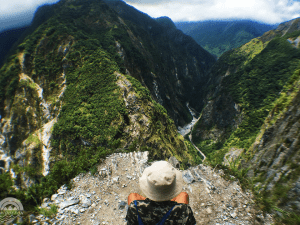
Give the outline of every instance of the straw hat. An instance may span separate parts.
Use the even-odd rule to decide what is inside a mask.
[[[140,188],[144,195],[150,199],[154,201],[167,201],[172,199],[178,195],[181,191],[183,186],[183,180],[181,172],[173,167],[171,164],[165,161],[159,161],[154,163],[149,167],[145,169],[142,175],[139,180]]]

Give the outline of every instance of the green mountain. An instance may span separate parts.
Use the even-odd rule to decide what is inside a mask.
[[[199,164],[201,160],[197,152],[190,143],[177,133],[176,125],[183,125],[193,119],[186,105],[193,97],[191,90],[208,80],[208,71],[215,62],[213,56],[203,49],[190,37],[173,27],[169,28],[121,1],[81,0],[75,1],[63,0],[54,5],[42,7],[38,10],[31,26],[6,60],[0,71],[0,101],[1,127],[0,142],[1,146],[0,161],[1,199],[9,195],[16,197],[29,208],[40,202],[42,198],[48,196],[79,173],[91,170],[107,155],[116,152],[149,151],[151,160],[165,159],[173,155],[182,162],[183,167]],[[10,178],[9,171],[14,176],[13,183]],[[14,184],[19,190],[10,188]]]
[[[219,57],[225,52],[234,48],[239,47],[252,39],[260,36],[267,31],[275,28],[276,26],[269,25],[256,22],[252,21],[242,20],[237,20],[233,21],[214,21],[192,22],[179,22],[175,23],[177,28],[181,30],[186,34],[194,38],[198,44],[215,56]]]
[[[175,27],[173,22],[167,17],[154,19],[119,0],[63,0],[54,5],[41,7],[37,12],[32,24],[9,50],[4,51],[6,60],[0,70],[0,198],[11,196],[20,200],[27,210],[32,210],[45,197],[49,197],[63,184],[72,185],[71,180],[80,173],[90,171],[92,175],[97,170],[97,166],[108,154],[139,151],[148,151],[150,160],[164,160],[173,155],[181,162],[181,169],[203,162],[189,140],[178,134],[176,127],[188,124],[197,113],[201,115],[192,132],[192,140],[207,158],[204,162],[213,166],[209,177],[217,177],[222,173],[230,179],[236,179],[227,175],[234,175],[246,189],[251,189],[256,196],[256,204],[265,212],[278,216],[278,224],[299,224],[300,201],[299,197],[300,127],[300,52],[299,48],[300,32],[300,18],[286,22],[258,37],[263,30],[258,23],[253,27],[240,23],[228,23],[225,30],[220,24],[220,39],[235,40],[238,47],[225,52],[216,62],[215,58],[193,40]],[[256,37],[242,45],[252,34]],[[215,25],[210,30],[218,32]],[[205,181],[212,191],[214,187]],[[190,110],[197,112],[192,117]],[[201,174],[207,172],[203,166]],[[215,194],[222,189],[215,189]]]
[[[277,29],[267,32],[262,36],[254,39],[239,48],[231,50],[223,54],[212,68],[210,72],[211,80],[206,84],[208,93],[201,116],[192,133],[194,143],[207,155],[211,164],[215,166],[220,165],[227,165],[232,174],[240,178],[247,188],[251,188],[256,193],[258,203],[263,210],[279,214],[283,223],[296,224],[300,221],[296,214],[300,211],[299,198],[295,198],[299,183],[299,164],[300,160],[299,141],[300,122],[299,112],[300,68],[299,31],[300,18],[279,25]]]

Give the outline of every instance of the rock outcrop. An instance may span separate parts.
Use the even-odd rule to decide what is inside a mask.
[[[151,164],[148,160],[148,152],[134,152],[132,153],[119,153],[108,156],[104,162],[98,166],[97,172],[94,174],[88,173],[79,175],[72,180],[72,186],[70,190],[64,185],[49,199],[45,199],[41,207],[46,208],[50,208],[51,203],[57,205],[58,211],[54,218],[47,218],[41,215],[36,217],[36,221],[45,222],[52,224],[126,224],[125,220],[127,209],[127,198],[130,193],[137,193],[142,194],[139,189],[139,178],[145,168]],[[201,164],[182,171],[185,183],[183,190],[189,194],[190,204],[198,225],[199,224],[271,224],[273,220],[269,215],[263,216],[262,212],[256,210],[252,199],[253,197],[250,192],[244,192],[236,180],[227,181],[222,178],[223,170],[215,170],[207,166]]]

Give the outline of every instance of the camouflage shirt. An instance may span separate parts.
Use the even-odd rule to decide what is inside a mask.
[[[196,221],[193,215],[192,209],[187,205],[182,203],[178,203],[173,201],[156,202],[148,199],[142,200],[137,200],[138,211],[141,218],[144,224],[145,225],[156,225],[170,209],[174,206],[173,210],[167,219],[164,225],[174,225],[178,224],[187,225],[195,225]],[[128,208],[126,219],[127,221],[127,225],[138,225],[138,217],[136,208],[134,202],[131,203]]]

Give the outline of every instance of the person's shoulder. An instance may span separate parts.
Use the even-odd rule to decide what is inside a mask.
[[[152,201],[148,199],[144,199],[146,200],[136,200],[131,202],[128,207],[131,208],[135,208],[135,201],[138,207],[139,207],[143,206],[141,207],[145,207],[151,204]]]
[[[191,207],[189,205],[182,203],[177,203],[177,201],[174,205],[174,209],[178,208],[178,209],[186,211],[187,210],[191,210]]]
[[[148,199],[142,200],[136,200],[137,206],[139,208],[146,208],[150,206],[152,207],[150,208],[167,208],[174,207],[172,208],[178,210],[183,211],[191,211],[191,209],[189,205],[183,203],[179,203],[172,201],[165,201],[161,202],[153,201],[147,198]],[[135,208],[135,205],[134,201],[130,203],[129,208]]]

